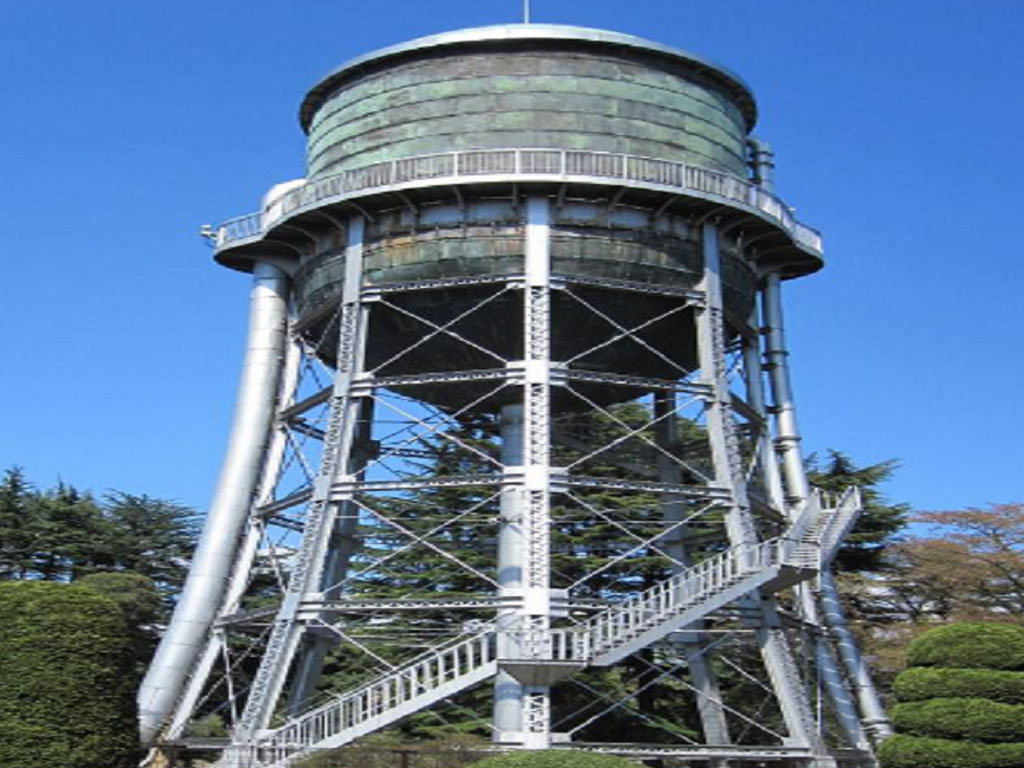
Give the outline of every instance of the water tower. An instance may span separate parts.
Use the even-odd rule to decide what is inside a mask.
[[[250,332],[228,452],[186,587],[140,692],[143,738],[158,746],[205,745],[192,722],[211,717],[231,730],[221,765],[278,767],[404,723],[478,725],[497,748],[579,749],[667,759],[674,765],[874,765],[871,743],[887,733],[885,718],[839,607],[828,565],[860,509],[856,492],[830,499],[808,486],[801,460],[782,324],[781,283],[821,268],[821,240],[772,192],[772,151],[750,135],[757,113],[751,91],[735,74],[692,54],[628,35],[564,26],[508,25],[451,32],[398,45],[351,60],[311,88],[299,112],[308,137],[307,176],[270,189],[260,211],[209,230],[218,263],[252,275]]]

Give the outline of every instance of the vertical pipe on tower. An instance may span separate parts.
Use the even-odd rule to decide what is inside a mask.
[[[193,713],[215,663],[228,650],[223,631],[215,631],[209,638],[179,699],[168,725],[163,734],[166,739],[173,740],[179,736]],[[228,588],[218,612],[229,615],[237,610],[249,582],[249,577],[259,548],[265,537],[265,521],[250,517],[248,528],[237,550]],[[272,500],[274,487],[278,481],[288,439],[287,430],[281,423],[274,424],[266,450],[266,456],[257,486],[255,500],[258,505]],[[295,339],[291,339],[287,345],[279,388],[278,409],[293,403],[303,351]]]
[[[754,182],[767,192],[772,193],[774,189],[774,178],[775,156],[771,145],[766,142],[751,136],[747,140],[750,153],[750,166]]]
[[[770,505],[781,512],[786,510],[781,478],[772,439],[765,393],[760,335],[758,331],[759,325],[758,308],[755,303],[748,322],[751,335],[744,341],[742,350],[744,366],[747,403],[763,421],[759,433],[757,449],[766,491]]]
[[[173,708],[207,638],[208,630],[224,597],[242,532],[256,491],[275,408],[287,340],[288,277],[276,266],[261,262],[254,265],[250,304],[249,330],[233,424],[219,479],[182,595],[141,686],[139,696],[141,739],[147,744],[156,737]]]
[[[865,724],[873,740],[878,744],[893,733],[892,727],[882,705],[869,670],[862,656],[844,615],[833,575],[830,570],[824,569],[820,577],[822,611],[828,624],[836,635],[839,654],[848,676],[853,685]]]
[[[764,314],[766,367],[769,373],[776,417],[777,443],[782,459],[782,470],[786,488],[787,501],[795,507],[801,507],[809,499],[810,490],[800,450],[800,437],[790,379],[787,350],[785,341],[781,295],[781,276],[777,271],[766,276],[762,293]]]

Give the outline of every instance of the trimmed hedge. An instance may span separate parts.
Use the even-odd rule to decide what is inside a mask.
[[[57,582],[0,582],[0,764],[5,768],[133,768],[138,759],[134,661],[128,626],[121,610],[113,601],[88,589]]]
[[[471,764],[470,768],[640,768],[639,764],[631,760],[611,755],[559,749],[538,751],[517,751],[486,758]]]
[[[892,723],[900,731],[911,735],[985,742],[1024,742],[1024,705],[1013,705],[981,699],[951,698],[936,698],[926,701],[906,702],[895,705],[892,709]]]
[[[882,764],[887,768],[1024,768],[1024,743],[1000,744],[983,744],[898,734],[888,738],[881,746],[878,753]]]
[[[981,669],[962,669],[923,667],[916,667],[904,671],[895,680],[893,691],[898,701],[907,702],[949,697],[980,698],[1007,704],[1024,704],[1024,671],[1016,671]]]
[[[1010,624],[983,624],[961,623],[939,627],[923,634],[910,644],[907,651],[907,665],[913,667],[985,668],[1003,670],[1024,670],[1024,627]]]

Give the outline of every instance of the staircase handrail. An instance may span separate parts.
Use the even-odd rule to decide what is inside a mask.
[[[796,518],[785,532],[782,538],[797,540],[802,540],[812,529],[826,507],[827,497],[826,492],[817,488],[812,488],[810,495]]]
[[[476,633],[468,637],[460,636],[427,651],[362,685],[333,696],[327,701],[290,718],[283,724],[267,733],[259,742],[278,738],[292,728],[299,727],[306,721],[317,717],[340,705],[346,700],[351,700],[423,664],[428,663],[440,655],[464,646],[480,642],[488,646],[493,642],[493,631],[488,629]]]
[[[834,505],[835,514],[828,520],[819,538],[821,545],[823,561],[828,562],[835,556],[839,545],[862,511],[862,500],[859,486],[848,486]]]
[[[779,563],[781,539],[773,539],[758,543],[733,546],[653,586],[636,596],[623,601],[592,617],[581,625],[570,630],[576,637],[572,644],[554,644],[557,649],[565,648],[572,659],[585,659],[592,655],[595,649],[614,639],[616,629],[623,626],[622,618],[677,613],[679,608],[692,605],[710,592],[734,580]]]

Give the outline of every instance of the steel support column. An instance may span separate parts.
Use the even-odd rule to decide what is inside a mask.
[[[550,201],[544,197],[529,197],[525,202],[524,297],[523,405],[506,406],[502,411],[502,458],[506,479],[501,498],[501,528],[499,532],[498,574],[501,593],[515,599],[517,608],[504,610],[498,617],[499,658],[522,663],[550,658],[551,647],[550,630],[551,601],[550,588],[550,366]],[[550,747],[550,686],[519,683],[501,663],[495,683],[494,719],[495,739],[533,749]]]
[[[523,501],[521,489],[507,485],[501,492],[499,504],[501,522],[498,535],[497,574],[501,596],[511,600],[520,596],[523,585],[523,565],[525,548],[523,522]],[[493,718],[495,741],[518,741],[522,730],[524,687],[505,668],[499,668],[494,683]],[[499,424],[501,444],[500,460],[504,467],[523,466],[523,407],[521,403],[502,407]],[[496,622],[498,658],[511,658],[519,653],[517,636],[513,634],[518,628],[521,620],[521,609],[506,607],[499,612]]]
[[[281,694],[285,681],[306,629],[298,615],[304,598],[311,593],[318,593],[324,579],[327,559],[339,514],[350,498],[336,498],[331,495],[334,482],[349,479],[353,449],[356,443],[359,418],[363,408],[362,398],[353,395],[353,386],[363,367],[367,328],[366,307],[361,300],[363,276],[363,219],[354,216],[349,223],[345,262],[345,279],[338,323],[337,369],[331,398],[330,413],[319,473],[313,484],[313,493],[303,532],[302,541],[289,582],[243,712],[232,738],[239,745],[249,743],[257,732],[266,727]]]
[[[288,702],[289,715],[294,716],[307,707],[314,697],[326,657],[330,650],[337,645],[337,635],[325,627],[313,632],[307,632],[297,660]],[[319,590],[327,600],[338,597],[337,584],[345,577],[351,557],[357,546],[356,536],[359,514],[358,507],[349,500],[338,503],[338,512],[334,524],[334,530],[329,540],[324,569]],[[355,435],[347,462],[346,475],[362,479],[362,471],[368,459],[374,408],[372,398],[359,398],[360,411],[355,429]],[[320,612],[318,617],[325,625],[334,621],[331,612]]]
[[[717,483],[729,489],[732,499],[731,506],[726,515],[726,530],[732,545],[754,545],[758,539],[750,508],[727,376],[725,344],[726,331],[723,304],[718,230],[713,222],[704,222],[702,232],[704,275],[701,286],[705,297],[705,306],[697,318],[700,362],[705,383],[711,387],[712,394],[707,405],[707,427]],[[759,602],[755,596],[747,600],[748,607],[761,612],[758,635],[763,660],[789,733],[790,744],[811,748],[816,754],[816,767],[825,768],[835,763],[824,754],[824,747],[815,729],[813,713],[792,651],[780,623],[774,598],[765,596]]]

